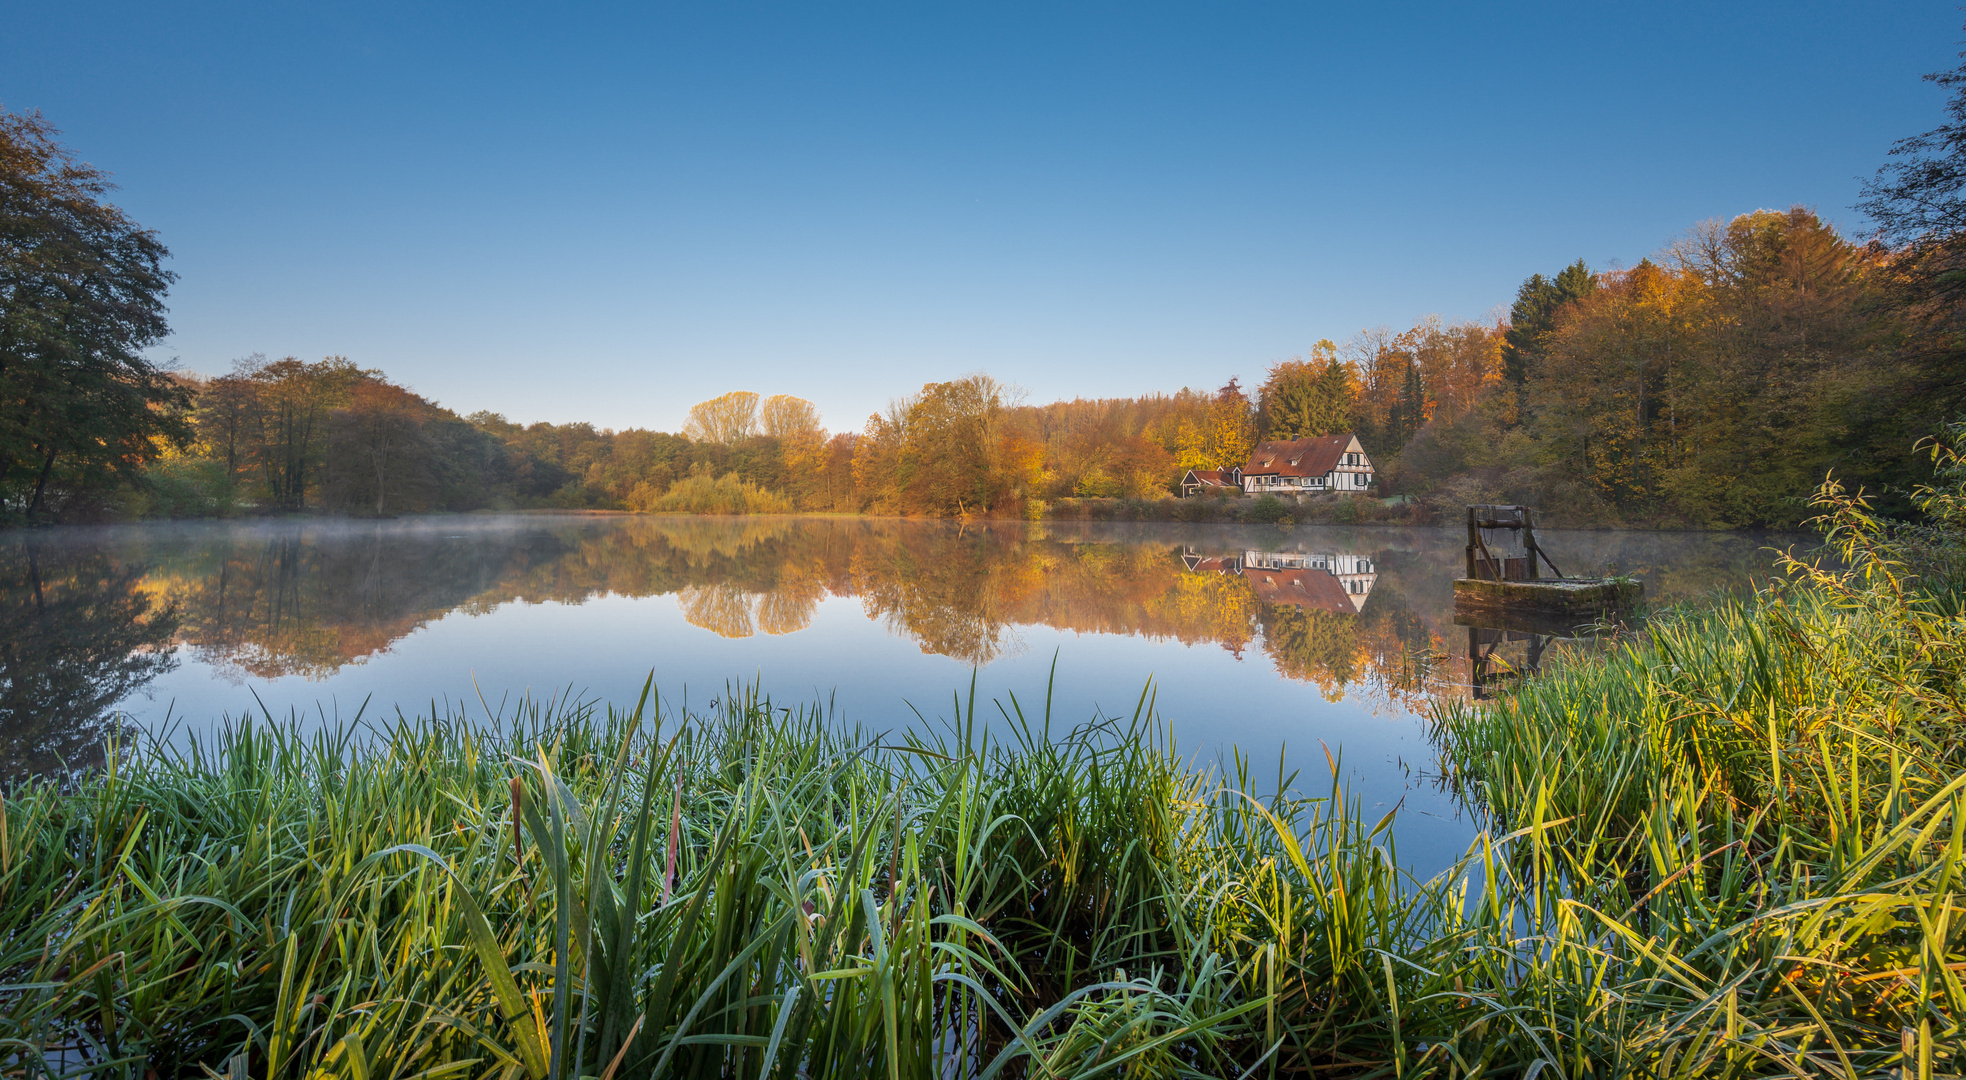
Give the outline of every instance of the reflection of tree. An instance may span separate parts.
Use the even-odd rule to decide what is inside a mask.
[[[869,617],[882,621],[891,631],[916,641],[925,653],[948,655],[979,666],[996,658],[1006,649],[1008,621],[999,614],[1002,581],[1000,571],[1018,566],[1019,560],[1001,558],[1010,548],[990,543],[985,532],[967,535],[940,530],[918,533],[921,542],[907,544],[891,533],[854,551],[853,578]]]
[[[634,524],[661,540],[670,549],[685,556],[693,564],[706,565],[716,559],[737,559],[762,546],[785,539],[802,524],[794,519],[750,516],[734,519],[681,516],[652,518]]]
[[[1385,695],[1410,709],[1418,710],[1426,697],[1437,690],[1447,673],[1443,665],[1445,640],[1411,608],[1405,594],[1381,576],[1358,620],[1358,640],[1370,677]]]
[[[19,538],[0,550],[0,773],[10,778],[100,763],[112,707],[176,664],[166,648],[177,621],[171,609],[156,610],[140,587],[145,570],[140,566],[118,566],[99,550],[66,549]]]
[[[728,638],[750,637],[755,631],[749,596],[731,584],[688,585],[678,593],[678,600],[686,620],[692,624]]]
[[[1260,616],[1264,652],[1271,657],[1278,671],[1286,676],[1316,683],[1328,698],[1341,697],[1343,688],[1357,679],[1361,659],[1355,615],[1284,605],[1264,605]]]
[[[1186,642],[1214,641],[1240,656],[1256,628],[1258,604],[1253,592],[1242,578],[1233,575],[1189,573],[1177,576],[1168,590],[1149,605],[1158,622],[1180,627],[1187,632],[1179,637]]]
[[[759,597],[757,614],[760,627],[767,634],[779,635],[797,632],[809,626],[818,602],[824,591],[820,581],[793,572],[787,575],[777,588]]]
[[[1394,696],[1421,691],[1434,638],[1385,574],[1359,615],[1348,614],[1352,600],[1338,587],[1305,594],[1309,608],[1269,602],[1229,558],[1210,560],[1214,572],[1190,572],[1174,538],[1083,536],[1006,524],[960,529],[941,523],[849,519],[543,518],[421,519],[371,524],[280,523],[151,533],[191,540],[146,542],[142,551],[157,564],[144,587],[183,613],[179,639],[241,674],[320,676],[389,648],[396,639],[453,610],[477,615],[511,602],[579,604],[597,596],[675,596],[688,622],[726,637],[794,633],[809,627],[821,598],[858,597],[869,616],[930,653],[983,664],[1018,648],[1017,627],[1033,626],[1221,646],[1239,655],[1259,639],[1281,672],[1339,694],[1364,683]],[[1418,558],[1382,551],[1374,558],[1399,562],[1413,578],[1439,576]],[[1231,537],[1216,546],[1230,556],[1241,549]],[[1328,591],[1343,610],[1320,606]]]

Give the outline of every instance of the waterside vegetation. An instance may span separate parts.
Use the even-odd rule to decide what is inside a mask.
[[[312,734],[266,719],[235,726],[215,743],[125,747],[99,773],[9,790],[0,827],[0,1037],[23,1074],[178,1075],[205,1066],[226,1075],[777,1076],[1921,1076],[1966,1069],[1966,906],[1960,902],[1966,670],[1956,542],[1966,469],[1942,450],[1947,489],[1920,493],[1936,528],[1894,531],[1833,484],[1818,497],[1846,568],[1793,564],[1790,580],[1727,606],[1671,616],[1608,654],[1533,680],[1497,707],[1451,707],[1438,716],[1448,775],[1493,824],[1460,867],[1428,882],[1401,871],[1388,816],[1365,821],[1336,761],[1308,798],[1297,780],[1184,762],[1156,719],[1150,690],[1132,717],[1055,731],[1046,706],[955,699],[940,734],[876,735],[740,691],[687,715],[649,691],[628,711],[533,703],[490,724],[443,716]]]

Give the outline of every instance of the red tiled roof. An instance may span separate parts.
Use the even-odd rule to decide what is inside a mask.
[[[1291,477],[1317,477],[1326,475],[1336,467],[1354,438],[1352,433],[1285,441],[1267,441],[1257,445],[1243,470],[1245,474]]]

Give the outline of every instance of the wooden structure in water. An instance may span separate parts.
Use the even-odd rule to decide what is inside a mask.
[[[1534,530],[1533,509],[1524,505],[1484,505],[1467,507],[1466,578],[1502,581],[1535,580],[1540,578],[1539,563],[1546,565],[1557,578],[1563,575],[1537,545]]]
[[[1631,608],[1642,595],[1642,583],[1626,578],[1564,576],[1536,541],[1533,509],[1527,506],[1482,504],[1467,508],[1466,576],[1454,582],[1456,606],[1529,611],[1569,617],[1599,617]],[[1552,576],[1542,576],[1542,567],[1547,567]]]

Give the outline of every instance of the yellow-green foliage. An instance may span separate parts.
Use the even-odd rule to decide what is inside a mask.
[[[700,473],[681,479],[660,496],[644,497],[645,487],[638,487],[630,498],[630,508],[665,513],[744,515],[793,512],[794,508],[789,500],[731,474],[715,477]]]

